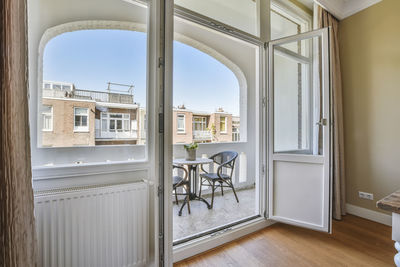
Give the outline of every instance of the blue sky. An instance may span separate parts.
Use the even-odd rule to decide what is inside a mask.
[[[126,84],[134,84],[134,98],[141,106],[145,106],[146,72],[146,33],[117,30],[85,30],[61,34],[49,41],[44,51],[43,68],[43,80],[73,82],[77,88],[90,90],[105,91],[107,87],[107,82],[112,82]],[[174,41],[174,106],[184,104],[189,109],[213,112],[219,107],[223,107],[227,111],[239,116],[239,87],[237,79],[227,67],[210,56],[190,46]],[[125,89],[114,87],[119,90]]]

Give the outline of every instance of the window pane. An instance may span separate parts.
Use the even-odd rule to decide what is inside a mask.
[[[259,24],[258,20],[259,16],[259,4],[260,0],[190,0],[175,0],[175,4],[216,20],[256,36],[259,36]]]
[[[75,115],[87,115],[88,110],[85,108],[75,108]]]
[[[115,120],[110,120],[110,130],[115,130]]]
[[[87,116],[81,116],[81,120],[82,120],[81,126],[87,126]]]
[[[122,118],[122,114],[110,114],[110,117],[113,118]]]
[[[129,131],[130,130],[129,127],[130,129],[129,124],[129,120],[124,120],[124,129],[125,131]]]
[[[286,17],[282,14],[282,15],[272,10],[271,13],[271,39],[273,40],[293,35],[300,33],[300,25],[292,21]]]
[[[311,70],[313,59],[308,55],[311,53],[305,53],[308,57],[298,54],[290,53],[286,53],[278,46],[274,48],[274,137],[274,152],[281,152],[312,153],[312,149],[311,144],[313,136],[312,123],[311,125],[313,113],[311,108],[312,100],[312,87]],[[303,47],[312,47],[312,40],[303,40],[307,44]]]
[[[40,28],[44,31],[31,31],[39,41],[46,29],[53,28],[56,35],[45,35],[47,41],[42,47],[35,43],[30,49],[29,54],[30,60],[43,62],[36,73],[30,73],[36,84],[43,83],[37,88],[32,88],[32,98],[38,99],[37,107],[31,109],[33,121],[29,123],[37,125],[37,138],[32,142],[33,166],[67,164],[97,162],[135,160],[144,160],[147,156],[145,117],[147,109],[147,85],[148,69],[147,59],[152,57],[148,50],[148,10],[145,1],[124,1],[104,0],[100,1],[88,0],[77,9],[63,8],[72,4],[66,0],[50,1],[44,5],[33,0],[29,22],[32,29]],[[45,133],[41,130],[44,125],[41,105],[51,105],[55,106],[53,129],[51,133]],[[113,119],[137,120],[137,136],[130,133],[130,123],[118,122],[120,132],[127,126],[127,131],[122,134],[116,133],[117,121],[111,122],[110,114],[114,114]],[[60,150],[59,147],[69,147],[73,149]],[[53,147],[54,149],[41,149],[41,147]],[[122,145],[116,151],[115,144]],[[33,18],[43,18],[43,20],[37,20]],[[96,153],[92,151],[95,145]]]
[[[44,105],[42,107],[42,113],[46,113],[49,114],[50,113],[51,115],[52,111],[52,106]]]
[[[178,115],[177,120],[177,127],[179,131],[183,131],[185,130],[184,121],[185,117],[182,115]]]
[[[102,126],[102,131],[107,131],[108,127],[107,129],[107,119],[102,119],[102,124],[101,128]]]
[[[226,117],[221,117],[220,120],[220,131],[222,132],[226,132]]]
[[[122,130],[122,120],[117,120],[117,128],[118,130]]]
[[[75,116],[75,126],[81,126],[81,116]]]

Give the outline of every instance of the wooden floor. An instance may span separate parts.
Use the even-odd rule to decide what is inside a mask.
[[[244,266],[248,267],[257,266],[361,266],[394,266],[393,259],[395,254],[394,243],[391,239],[391,227],[380,224],[347,214],[342,221],[333,221],[333,234],[331,235],[282,224],[276,224],[215,249],[177,263],[173,266]]]

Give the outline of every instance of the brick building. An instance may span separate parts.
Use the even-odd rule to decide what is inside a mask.
[[[108,145],[127,144],[137,144],[140,137],[138,114],[139,105],[133,101],[133,95],[131,92],[125,93],[120,93],[83,90],[75,88],[74,84],[70,83],[55,82],[45,81],[43,84],[41,114],[41,123],[42,127],[41,144],[44,147],[59,147],[82,146]]]
[[[183,105],[173,109],[173,143],[178,144],[180,143],[185,144],[195,142],[199,143],[216,142],[226,142],[239,141],[239,136],[232,131],[236,129],[238,132],[240,122],[239,117],[233,117],[232,114],[225,112],[221,107],[215,112],[207,112],[195,111],[187,109]],[[235,118],[234,125],[233,124],[233,118]]]

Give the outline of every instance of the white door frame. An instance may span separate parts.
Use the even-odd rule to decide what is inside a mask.
[[[268,212],[267,217],[274,220],[303,227],[326,232],[331,232],[331,192],[332,188],[331,169],[331,125],[330,94],[329,49],[329,32],[327,27],[323,29],[317,30],[292,36],[272,41],[269,43],[268,52],[269,73],[268,78],[269,87],[268,94],[268,159]],[[290,43],[321,36],[322,52],[322,90],[323,108],[322,112],[326,125],[323,129],[323,155],[318,155],[314,153],[314,155],[297,154],[281,153],[274,153],[273,149],[274,135],[274,105],[273,101],[274,97],[274,70],[273,66],[274,46]],[[274,165],[274,161],[314,164],[323,164],[323,199],[322,224],[314,224],[309,222],[297,220],[293,218],[274,215],[274,178],[275,174]],[[316,123],[314,118],[312,123]]]

